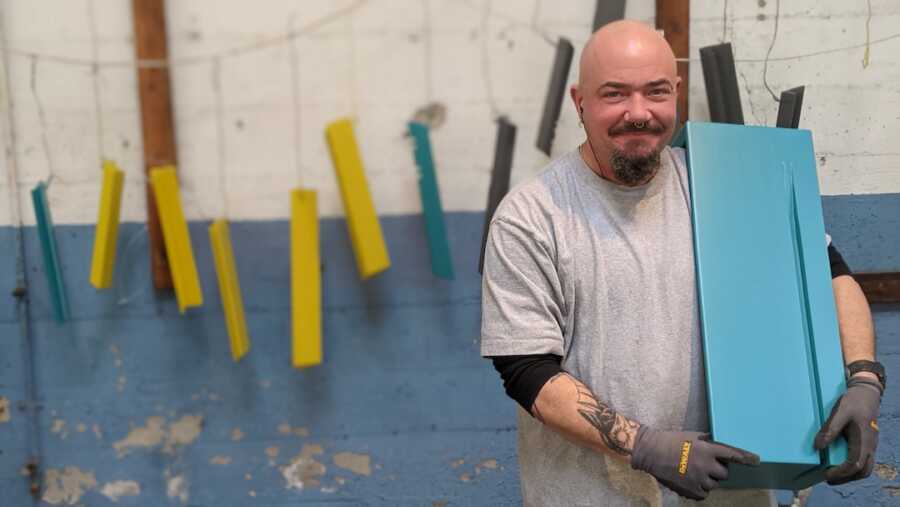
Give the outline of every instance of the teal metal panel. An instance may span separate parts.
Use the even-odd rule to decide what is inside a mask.
[[[763,463],[757,468],[732,466],[729,480],[722,486],[735,488],[754,487],[798,489],[823,480],[823,468],[844,461],[847,447],[843,439],[821,454],[813,449],[813,438],[844,388],[843,366],[811,133],[805,130],[687,122],[682,143],[686,145],[690,179],[697,277],[709,401],[710,425],[714,439],[758,453]]]
[[[46,275],[55,319],[57,323],[64,323],[69,317],[69,310],[57,250],[55,238],[53,234],[53,225],[46,193],[48,188],[44,182],[40,182],[32,191],[32,198],[43,257]]]
[[[430,143],[428,127],[422,123],[409,122],[409,131],[415,142],[415,159],[419,174],[419,184],[427,237],[431,255],[432,272],[435,276],[446,279],[454,279],[453,268],[444,220],[444,214],[442,208]]]

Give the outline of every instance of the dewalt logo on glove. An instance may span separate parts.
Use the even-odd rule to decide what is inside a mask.
[[[689,456],[691,448],[691,441],[684,441],[682,445],[681,454],[679,465],[679,474],[684,475],[686,474],[688,466]]]

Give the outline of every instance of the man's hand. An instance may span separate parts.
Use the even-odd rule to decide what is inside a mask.
[[[854,377],[848,381],[848,388],[834,406],[830,416],[815,438],[814,445],[817,450],[821,450],[828,446],[838,435],[843,434],[848,442],[848,460],[842,464],[825,471],[826,481],[833,486],[865,478],[870,475],[874,467],[874,458],[879,433],[877,423],[882,390],[877,380]]]
[[[709,435],[696,432],[656,431],[642,425],[637,434],[632,454],[631,464],[633,468],[644,471],[652,475],[662,484],[683,497],[694,500],[704,500],[709,492],[718,487],[719,481],[727,479],[728,475],[727,462],[753,466],[758,465],[760,460],[757,455],[744,450],[711,441]]]

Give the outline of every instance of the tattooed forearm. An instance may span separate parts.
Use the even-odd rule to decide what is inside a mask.
[[[621,455],[626,456],[631,454],[633,436],[638,428],[638,424],[618,414],[612,409],[601,401],[597,400],[588,388],[579,382],[575,381],[578,397],[577,402],[579,414],[598,431],[603,443],[611,450]]]

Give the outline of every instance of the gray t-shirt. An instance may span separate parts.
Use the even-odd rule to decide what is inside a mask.
[[[485,257],[482,300],[482,356],[552,353],[562,357],[562,369],[586,384],[603,401],[616,411],[658,430],[708,430],[708,417],[695,279],[689,193],[683,149],[664,149],[658,174],[642,187],[627,188],[600,178],[584,163],[577,149],[555,160],[537,176],[516,187],[503,199],[491,222]],[[571,443],[519,408],[518,448],[523,498],[526,506],[669,506],[693,504],[659,485],[649,474],[634,470],[626,463]],[[724,506],[771,506],[772,492],[714,490],[703,505]]]

